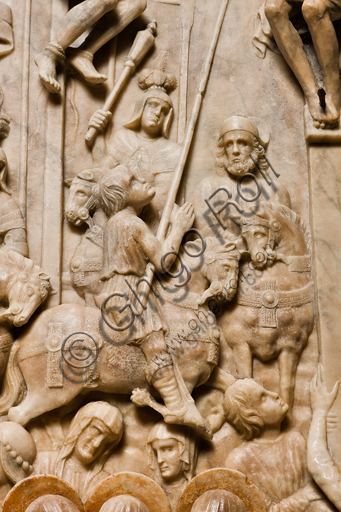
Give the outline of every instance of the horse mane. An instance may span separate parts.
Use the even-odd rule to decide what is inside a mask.
[[[32,272],[34,265],[33,261],[27,258],[16,252],[12,251],[8,251],[0,250],[0,265],[5,266],[17,267],[19,271],[20,270],[25,271]]]
[[[302,220],[301,216],[288,207],[279,203],[275,202],[262,201],[260,206],[273,212],[277,213],[286,219],[293,224],[300,230],[303,235],[305,239],[310,253],[312,249],[311,244],[311,236],[310,231],[306,223]]]
[[[6,251],[0,250],[0,266],[8,266],[16,268],[19,272],[21,271],[26,272],[40,279],[42,288],[42,291],[46,291],[46,294],[51,288],[50,277],[44,272],[42,268],[37,265],[31,260],[14,251]]]

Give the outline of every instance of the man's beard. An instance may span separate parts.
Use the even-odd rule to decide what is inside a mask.
[[[254,149],[250,156],[246,157],[241,156],[242,160],[238,162],[232,162],[227,164],[227,171],[234,176],[241,177],[248,173],[252,172],[256,166],[258,162],[258,155]]]

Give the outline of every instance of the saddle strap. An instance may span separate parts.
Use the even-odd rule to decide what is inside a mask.
[[[314,298],[314,294],[313,283],[311,282],[303,288],[289,291],[268,290],[253,292],[249,291],[241,295],[239,292],[237,299],[237,303],[244,306],[258,308],[264,307],[268,309],[283,308],[290,308],[299,307],[307,304],[313,302]]]

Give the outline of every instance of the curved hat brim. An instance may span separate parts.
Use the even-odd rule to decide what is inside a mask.
[[[85,512],[99,512],[104,503],[113,497],[121,495],[129,495],[138,499],[146,505],[151,512],[171,512],[170,504],[166,495],[159,485],[147,476],[138,473],[130,472],[122,472],[109,477],[100,483],[91,493],[85,505]]]
[[[248,480],[246,476],[238,471],[227,469],[211,469],[193,478],[186,488],[183,492],[178,503],[177,512],[190,512],[196,500],[203,494],[208,491],[219,489],[225,490],[234,494],[240,498],[246,506],[247,512],[266,512],[265,503],[263,494],[252,482]]]
[[[79,512],[84,512],[84,507],[77,493],[70,485],[54,476],[46,475],[39,475],[29,477],[16,484],[7,495],[3,505],[3,512],[25,512],[29,505],[41,496],[48,495],[57,495],[62,496],[68,499],[78,508]]]

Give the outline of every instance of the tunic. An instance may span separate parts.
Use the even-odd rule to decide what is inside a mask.
[[[142,298],[139,294],[141,289],[141,279],[145,274],[147,266],[147,258],[136,238],[136,233],[142,225],[145,230],[145,224],[140,218],[126,210],[122,210],[109,219],[105,232],[104,241],[104,260],[102,280],[106,281],[103,291],[107,297],[111,297],[102,311],[108,322],[115,332],[115,342],[119,342],[138,345],[152,332],[167,331],[166,326],[162,320],[162,314],[156,297],[151,289],[145,309],[141,307]],[[129,301],[133,304],[133,308],[128,307]],[[141,314],[134,314],[137,308]]]
[[[6,193],[1,191],[0,194],[0,235],[5,235],[9,230],[21,228],[25,229],[25,223],[19,207],[15,200],[11,196]]]
[[[311,481],[306,469],[306,442],[302,435],[297,432],[281,433],[276,440],[256,439],[244,443],[230,453],[226,461],[226,467],[237,470],[245,474],[269,499],[268,506],[272,503],[279,504],[282,500],[286,500],[285,512],[298,512],[305,509],[309,503],[309,499],[304,494],[304,487]]]

